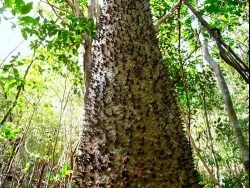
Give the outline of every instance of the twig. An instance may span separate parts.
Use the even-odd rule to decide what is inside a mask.
[[[20,94],[22,90],[22,88],[20,84],[18,88],[18,89],[14,102],[13,102],[11,107],[9,108],[7,112],[3,118],[0,123],[0,126],[4,124],[11,112],[16,105]],[[35,59],[33,59],[28,66],[23,77],[23,79],[25,79],[28,73],[31,66],[34,62]],[[34,57],[34,54],[33,55]]]
[[[22,44],[25,40],[22,41],[9,53],[3,60],[0,65],[1,68],[3,64],[10,55]]]
[[[40,173],[38,182],[36,187],[39,188],[41,187],[42,180],[45,169],[45,168],[47,164],[47,162],[44,162],[42,166],[41,172]]]
[[[205,89],[201,91],[201,95],[202,105],[204,110],[204,114],[205,124],[207,128],[207,132],[209,137],[209,140],[208,140],[210,143],[211,151],[214,162],[216,167],[216,171],[217,179],[220,179],[219,172],[219,167],[218,162],[216,158],[216,153],[214,149],[213,143],[213,139],[212,135],[209,121],[207,111],[206,96],[206,92],[204,91]]]
[[[76,11],[77,9],[75,5],[71,2],[69,0],[65,0],[67,4],[71,7],[72,10]]]
[[[191,121],[186,119],[189,119],[189,117],[186,117],[186,115],[183,109],[179,103],[177,99],[177,103],[178,105],[184,120],[187,127],[187,133],[188,136],[190,140],[191,144],[195,151],[197,155],[201,161],[207,171],[211,177],[215,185],[216,184],[219,188],[223,188],[222,187],[219,182],[216,178],[212,172],[209,168],[203,157],[200,152],[198,147],[196,145],[194,140],[192,136],[189,128],[188,127],[190,127],[189,122]]]
[[[165,20],[169,18],[180,5],[182,1],[183,0],[179,0],[176,5],[173,6],[162,18],[158,20],[159,21],[155,24],[155,28],[157,32],[159,28],[159,27]]]
[[[46,0],[47,4],[51,6],[49,7],[51,7],[53,12],[54,12],[57,17],[63,21],[63,20],[57,13],[55,9],[55,7],[60,10],[60,9],[52,4],[47,0]]]
[[[75,2],[75,4],[74,4],[69,0],[65,0],[66,2],[71,8],[75,14],[76,17],[81,17],[82,15],[80,11],[79,6],[80,6],[78,1],[77,0],[73,2]]]

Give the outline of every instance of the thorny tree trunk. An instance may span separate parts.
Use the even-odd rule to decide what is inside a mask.
[[[92,44],[92,40],[91,36],[86,33],[85,32],[84,41],[84,53],[83,57],[84,71],[84,76],[85,88],[87,88],[90,80],[90,72],[89,72],[91,60],[91,54]],[[98,14],[99,16],[98,7],[98,0],[89,0],[88,11],[88,18],[92,18],[96,24],[97,20],[98,22]]]
[[[171,90],[167,72],[162,59],[155,35],[154,27],[152,22],[148,0],[108,0],[104,6],[99,21],[97,39],[94,45],[90,74],[90,81],[86,96],[84,128],[80,149],[82,154],[78,158],[78,177],[77,182],[79,187],[95,188],[100,187],[130,187],[134,188],[143,187],[158,188],[186,187],[190,188],[201,187],[196,180],[191,150],[184,134],[179,109],[176,104],[176,100]]]

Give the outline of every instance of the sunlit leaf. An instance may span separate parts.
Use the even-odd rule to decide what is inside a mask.
[[[25,40],[29,39],[28,38],[28,36],[26,30],[22,29],[21,32],[22,35]]]
[[[19,17],[19,20],[27,24],[37,25],[39,23],[39,19],[41,18],[38,18],[40,17],[34,18],[30,16],[21,16],[23,17]]]
[[[20,10],[20,13],[24,15],[25,14],[27,14],[32,10],[33,6],[33,2],[29,2],[31,3],[28,3],[22,6]]]
[[[211,14],[220,12],[221,10],[218,6],[213,3],[214,4],[211,4],[205,7],[205,9],[208,13],[212,13]]]
[[[19,8],[23,7],[25,4],[26,3],[22,0],[15,0],[15,5]]]
[[[19,77],[19,71],[15,68],[13,68],[13,74],[17,77]]]
[[[4,6],[7,8],[11,8],[14,4],[14,0],[4,0]]]

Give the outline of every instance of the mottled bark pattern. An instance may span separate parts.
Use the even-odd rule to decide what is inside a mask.
[[[195,177],[193,167],[192,154],[183,132],[182,123],[180,119],[180,113],[175,101],[175,97],[169,87],[168,75],[159,50],[151,17],[149,4],[148,0],[108,0],[103,8],[98,25],[99,30],[93,51],[90,81],[86,96],[84,129],[81,146],[81,154],[78,158],[79,173],[78,180],[79,187],[95,188],[100,187],[109,187],[120,188],[124,187],[139,188],[148,188],[200,187]]]

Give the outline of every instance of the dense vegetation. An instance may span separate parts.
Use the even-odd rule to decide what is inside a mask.
[[[22,46],[4,57],[0,57],[0,183],[1,187],[41,187],[45,185],[49,187],[74,187],[75,160],[78,150],[78,143],[81,134],[82,124],[84,84],[83,67],[84,42],[87,36],[95,37],[97,12],[90,17],[87,0],[78,1],[79,6],[69,1],[45,1],[31,2],[20,0],[6,0],[0,5],[1,21],[12,23],[14,32],[21,30],[23,38],[29,42],[29,48],[33,55],[20,54],[18,52]],[[231,123],[221,88],[217,80],[218,78],[210,64],[204,56],[205,52],[203,47],[207,46],[210,55],[219,66],[227,84],[240,127],[246,145],[249,146],[248,133],[249,128],[248,93],[248,71],[240,71],[221,58],[218,46],[210,32],[192,12],[184,1],[151,0],[152,12],[158,33],[160,47],[171,77],[172,87],[176,92],[186,128],[187,135],[194,150],[195,161],[197,173],[205,187],[248,187],[248,176],[243,166],[242,152],[238,145],[237,138],[231,127]],[[218,28],[223,39],[244,63],[249,67],[248,2],[242,1],[217,1],[206,0],[197,2],[189,1],[192,5],[209,24],[213,28]],[[201,35],[206,39],[206,46],[201,39]],[[101,1],[97,8],[102,6]],[[0,44],[3,49],[5,44]],[[77,11],[74,7],[78,7]]]

